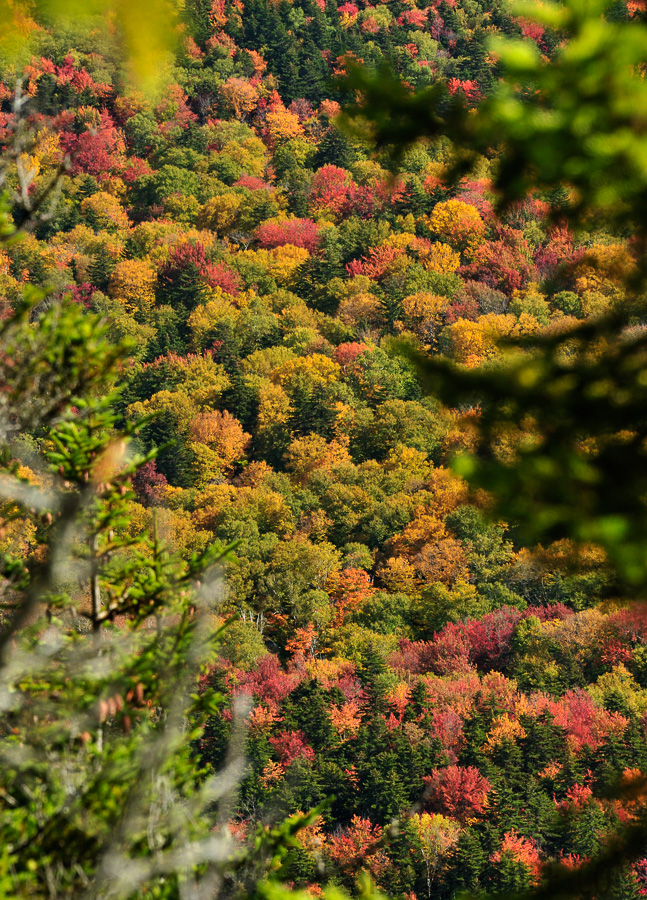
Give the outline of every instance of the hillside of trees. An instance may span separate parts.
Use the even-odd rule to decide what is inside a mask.
[[[26,414],[52,385],[21,393],[3,464],[29,490],[82,489],[101,453],[94,437],[125,432],[140,463],[124,476],[90,475],[101,486],[93,553],[106,532],[110,559],[83,584],[63,575],[68,634],[125,630],[131,620],[162,645],[164,626],[155,603],[172,594],[188,605],[171,610],[172,627],[196,608],[182,587],[214,547],[229,547],[206,622],[219,643],[200,669],[195,698],[221,696],[183,750],[188,780],[203,782],[226,766],[233,740],[245,761],[219,823],[240,847],[251,846],[287,818],[317,808],[276,865],[281,885],[319,897],[328,885],[362,896],[364,872],[390,899],[428,900],[533,889],[555,863],[576,871],[603,850],[609,836],[641,819],[647,759],[647,610],[630,599],[602,541],[561,538],[530,544],[516,521],[499,518],[490,492],[464,478],[454,458],[479,452],[479,396],[449,405],[427,391],[414,356],[446,361],[467,375],[497,376],[511,359],[532,357],[532,341],[564,341],[565,336],[629,308],[641,270],[642,245],[632,229],[593,218],[581,229],[564,213],[570,190],[557,180],[501,208],[495,194],[498,148],[480,154],[468,175],[448,181],[453,144],[441,135],[405,146],[397,157],[340,124],[340,111],[354,96],[344,78],[358,63],[375,73],[387,66],[414,91],[446,82],[445,110],[460,106],[468,121],[501,81],[500,58],[488,48],[492,34],[514,38],[547,65],[565,44],[559,29],[519,16],[501,0],[394,0],[337,4],[334,0],[188,0],[175,28],[177,44],[158,95],[129,88],[115,33],[100,21],[33,26],[28,63],[2,65],[0,139],[5,149],[5,186],[18,197],[5,215],[11,223],[62,174],[57,195],[27,233],[0,248],[0,314],[7,327],[31,290],[25,335],[43,318],[60,340],[101,326],[102,356],[78,357],[78,392],[69,391],[65,428]],[[0,540],[6,585],[43,566],[52,516],[12,501],[4,512]],[[147,706],[137,673],[119,695],[101,700],[99,755],[111,736],[170,704],[179,664]],[[12,829],[0,875],[21,896],[67,896],[50,870],[15,876],[27,838],[35,860],[45,829],[19,821]],[[590,896],[621,900],[647,895],[647,854],[636,852]],[[488,450],[504,464],[533,436],[532,421],[498,431]],[[19,352],[3,346],[3,385],[30,373],[31,337]],[[641,28],[645,4],[632,0],[608,7],[607,20]],[[158,542],[176,561],[178,576],[158,560]],[[60,616],[59,589],[48,595],[48,617]],[[83,390],[91,381],[95,406],[87,419]],[[635,312],[626,332],[642,336],[643,318]],[[185,896],[159,887],[132,896]],[[21,740],[18,718],[1,729]],[[12,586],[2,616],[11,620]],[[98,372],[110,356],[111,380]]]

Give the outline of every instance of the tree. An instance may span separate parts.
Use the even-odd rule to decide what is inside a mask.
[[[455,818],[464,823],[471,818],[482,814],[485,808],[490,787],[488,779],[482,776],[476,767],[462,767],[453,765],[443,769],[437,769],[424,779],[426,784],[425,799],[432,809],[440,807],[444,814]]]
[[[104,343],[105,325],[73,306],[55,306],[30,325],[26,305],[3,328],[4,357],[8,362],[4,408],[18,428],[41,428],[48,436],[41,463],[47,490],[18,493],[21,517],[39,522],[39,554],[21,559],[5,552],[2,563],[8,589],[1,636],[3,678],[13,695],[2,745],[6,803],[0,823],[12,865],[5,892],[55,890],[73,894],[108,883],[117,896],[131,892],[135,883],[142,886],[175,877],[177,867],[170,857],[159,867],[136,850],[138,821],[160,798],[155,774],[172,752],[178,766],[165,787],[200,813],[200,791],[193,778],[189,748],[192,731],[180,738],[183,715],[198,725],[202,712],[214,709],[211,699],[191,701],[182,685],[190,671],[197,678],[200,662],[193,649],[209,614],[189,585],[221,551],[215,548],[184,563],[166,553],[155,539],[128,537],[127,528],[131,479],[139,464],[124,462],[126,435],[115,432],[115,419],[109,406],[120,350]],[[7,483],[19,492],[24,482],[12,453],[6,453],[3,466]],[[78,584],[62,582],[58,567],[64,558],[77,574]],[[166,622],[162,635],[143,626],[151,614]],[[37,841],[47,865],[33,867],[33,841]],[[190,842],[196,836],[193,826],[186,819],[180,830]],[[41,391],[29,398],[38,371]],[[189,617],[187,602],[205,611]],[[117,856],[121,863],[118,877],[110,867]],[[26,378],[15,381],[16,363]],[[156,710],[165,712],[166,726],[156,716]],[[161,820],[158,834],[169,833]]]
[[[427,813],[416,813],[411,818],[409,824],[419,843],[420,851],[425,864],[427,895],[430,900],[433,895],[433,887],[447,861],[447,857],[458,842],[461,830],[459,825],[451,819],[439,814],[431,815]]]
[[[383,78],[354,73],[351,88],[364,92],[355,109],[371,119],[377,142],[398,147],[421,136],[449,135],[456,146],[454,174],[463,174],[480,152],[486,153],[495,144],[500,148],[494,185],[504,208],[538,190],[554,192],[565,187],[555,218],[585,231],[594,222],[616,233],[631,231],[635,238],[637,270],[624,281],[625,305],[585,324],[568,326],[524,345],[526,352],[489,371],[462,369],[447,362],[418,357],[428,388],[452,406],[480,399],[479,446],[455,466],[472,484],[492,491],[496,514],[515,523],[523,540],[530,543],[567,537],[580,543],[592,540],[605,549],[618,580],[630,596],[641,596],[647,583],[645,559],[647,519],[644,496],[644,424],[639,412],[645,390],[636,375],[644,368],[644,339],[636,333],[627,341],[627,327],[637,312],[644,313],[645,225],[639,208],[647,188],[647,177],[636,161],[646,154],[644,118],[629,111],[643,105],[647,89],[637,72],[643,61],[644,23],[605,15],[604,3],[582,6],[568,2],[559,8],[526,8],[525,17],[559,29],[565,39],[550,61],[541,58],[535,44],[501,38],[495,43],[504,78],[474,115],[465,115],[441,84],[414,94],[394,79],[386,91]],[[545,896],[596,889],[610,871],[637,857],[644,839],[644,821],[618,833],[593,859],[575,868],[562,867],[546,882]],[[495,245],[482,244],[474,256],[487,284],[507,290],[522,286],[532,273],[520,235],[507,232]],[[505,431],[517,427],[532,416],[534,438],[527,444],[521,441],[505,460],[492,453],[492,445]],[[530,879],[509,885],[514,889],[527,885],[536,870],[536,849],[522,845],[530,862]],[[586,397],[605,378],[605,393],[589,403]],[[577,116],[584,103],[588,109],[587,125],[581,133]],[[508,835],[511,849],[518,837]]]
[[[131,259],[120,261],[112,271],[108,285],[108,292],[110,296],[120,300],[129,311],[137,313],[145,317],[150,311],[155,302],[156,273],[154,267],[146,260]]]
[[[205,460],[207,466],[205,471],[200,472],[198,479],[202,482],[207,481],[215,474],[229,474],[236,463],[241,462],[245,451],[251,440],[251,435],[245,433],[239,421],[226,410],[222,412],[216,411],[202,412],[192,419],[189,428],[194,452],[199,452],[198,444],[206,446],[210,452]],[[216,472],[210,471],[212,464]]]
[[[454,248],[464,253],[469,257],[484,239],[485,233],[485,224],[477,209],[469,204],[459,200],[449,200],[437,204],[431,214],[424,221],[429,230],[440,238],[445,240]]]

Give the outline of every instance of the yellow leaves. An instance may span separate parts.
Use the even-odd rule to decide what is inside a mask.
[[[328,442],[321,435],[312,434],[305,437],[293,440],[289,447],[285,457],[287,468],[293,473],[296,480],[301,483],[306,482],[310,474],[316,470],[330,471],[337,467],[351,464],[352,460],[344,441],[335,440]]]
[[[624,286],[631,275],[635,270],[635,262],[624,244],[610,244],[608,245],[595,245],[587,250],[583,258],[578,261],[573,272],[577,292],[581,294],[588,292],[596,292],[611,298],[615,298],[624,293]]]
[[[461,831],[461,827],[456,821],[440,814],[416,813],[411,816],[409,822],[419,840],[422,856],[429,869],[429,876],[436,875],[442,867],[445,859],[449,853],[457,845]]]
[[[146,260],[130,259],[119,262],[116,266],[110,278],[108,289],[109,295],[122,301],[129,312],[149,313],[155,302],[156,269]]]
[[[486,360],[495,356],[497,351],[496,342],[499,337],[520,338],[533,334],[542,327],[540,323],[532,316],[523,312],[518,319],[510,315],[499,315],[491,313],[480,317],[476,322],[460,318],[449,327],[453,358],[458,362],[470,368],[474,368]]]
[[[155,510],[155,525],[160,538],[170,548],[186,557],[192,553],[204,550],[209,542],[209,535],[196,529],[189,513],[185,510],[172,510],[162,507]],[[146,526],[150,529],[152,523]]]
[[[343,28],[348,29],[354,25],[357,21],[358,17],[358,13],[352,14],[346,11],[340,15],[340,23]]]
[[[253,136],[247,138],[241,142],[235,141],[228,141],[224,146],[222,152],[241,166],[247,175],[262,177],[265,173],[266,166],[268,161],[268,152],[266,146],[259,138]]]
[[[417,335],[427,344],[431,344],[443,322],[443,315],[449,304],[449,299],[427,292],[420,292],[405,297],[402,303],[403,315],[403,324]]]
[[[129,229],[128,216],[116,197],[104,191],[100,191],[84,199],[81,203],[80,210],[82,218],[92,227],[99,231],[105,230],[112,231],[120,231]]]
[[[232,484],[219,483],[208,487],[196,496],[195,507],[192,517],[197,528],[215,530],[223,513],[232,506],[235,501],[237,490]]]
[[[586,688],[598,705],[606,707],[610,700],[617,708],[618,700],[622,701],[622,709],[631,711],[633,715],[640,719],[647,709],[647,690],[641,688],[627,668],[621,662],[610,671],[602,674],[594,685]]]
[[[210,293],[211,299],[206,303],[195,308],[190,315],[187,321],[188,330],[191,336],[191,350],[202,351],[210,342],[210,336],[216,326],[223,323],[233,325],[238,317],[239,312],[233,302],[217,288]]]
[[[456,199],[450,199],[436,205],[431,215],[423,218],[430,231],[448,242],[455,249],[470,254],[482,243],[485,237],[485,224],[478,210],[472,205]]]
[[[351,294],[343,299],[340,305],[338,313],[339,317],[344,324],[357,327],[368,326],[378,326],[384,323],[384,314],[382,305],[378,297],[368,292],[359,292]]]
[[[208,200],[202,208],[198,216],[197,223],[199,228],[213,231],[222,237],[233,228],[238,219],[241,202],[239,195],[231,193],[218,195]]]
[[[483,749],[484,752],[489,754],[499,747],[508,742],[513,742],[526,736],[526,732],[520,722],[515,718],[511,717],[508,713],[505,713],[494,720],[486,739]]]
[[[31,174],[34,179],[43,171],[47,171],[59,166],[63,157],[61,149],[59,136],[54,132],[44,127],[34,137],[33,145],[29,154],[25,153],[21,154],[19,162],[25,173]]]
[[[290,509],[281,495],[265,486],[247,485],[235,487],[229,483],[211,484],[195,497],[195,508],[192,516],[196,527],[215,531],[223,521],[233,518],[238,522],[255,521],[261,532],[271,531],[282,536],[286,536],[294,532],[294,520]],[[243,480],[245,474],[258,463],[253,463],[243,471],[243,478],[237,478],[237,483]]]
[[[210,447],[199,442],[189,442],[188,446],[193,455],[192,466],[195,487],[199,489],[203,489],[213,482],[223,477],[224,473],[221,467],[221,458],[217,451]]]
[[[288,423],[291,413],[290,398],[280,385],[269,382],[262,385],[259,391],[259,405],[257,421],[258,428],[262,430],[273,425]]]
[[[6,553],[14,557],[26,558],[31,552],[37,549],[38,543],[36,527],[34,523],[26,518],[0,519],[0,553]]]
[[[409,596],[413,596],[419,591],[419,584],[414,567],[408,560],[403,557],[391,557],[387,561],[379,570],[379,576],[388,591],[397,593],[401,592]]]
[[[275,369],[272,375],[272,380],[280,385],[289,387],[294,380],[300,377],[304,377],[314,385],[323,386],[331,384],[338,380],[341,374],[341,368],[337,363],[322,354],[315,353],[305,357],[298,357],[287,361]]]
[[[407,232],[399,232],[391,235],[383,242],[381,246],[386,246],[405,250],[414,249],[418,249],[420,243],[420,239],[415,234]]]
[[[439,242],[434,242],[428,247],[424,247],[419,250],[419,258],[421,263],[426,270],[445,275],[453,274],[460,267],[460,255],[453,250],[449,245]]]
[[[129,419],[135,420],[151,414],[168,412],[172,414],[176,420],[178,429],[182,432],[186,431],[193,416],[197,410],[195,402],[184,391],[175,391],[163,390],[156,393],[149,399],[131,404],[128,408]]]
[[[288,282],[297,269],[309,259],[310,255],[306,249],[289,244],[282,245],[284,246],[274,248],[269,251],[270,261],[268,268],[269,274],[276,279],[279,284],[284,284]]]
[[[242,253],[241,257],[262,266],[267,272],[272,277],[281,285],[287,284],[298,268],[309,259],[310,255],[306,249],[297,247],[289,244],[268,250],[267,249],[247,250]]]
[[[384,471],[404,475],[411,480],[423,479],[428,477],[433,467],[432,463],[427,460],[427,453],[402,444],[397,444],[388,454],[383,463]]]
[[[540,546],[532,551],[531,558],[538,569],[548,574],[553,574],[557,572],[568,574],[598,569],[608,563],[607,555],[603,549],[591,543],[576,543],[568,538],[551,543],[546,549]]]
[[[439,518],[443,518],[451,512],[468,501],[469,489],[466,482],[447,468],[440,466],[433,469],[425,487],[432,493],[433,497],[430,507],[434,514]]]
[[[426,292],[420,292],[405,297],[403,301],[403,310],[408,321],[413,324],[420,325],[427,323],[431,320],[435,321],[439,321],[441,315],[445,310],[449,302],[447,298],[436,295]]]
[[[268,136],[272,144],[283,143],[297,137],[303,133],[303,129],[296,114],[290,112],[282,106],[274,109],[267,115],[266,124]]]
[[[211,407],[218,401],[221,395],[230,385],[229,378],[221,365],[213,361],[210,356],[189,355],[188,357],[178,360],[182,378],[182,391],[189,395],[198,407]]]

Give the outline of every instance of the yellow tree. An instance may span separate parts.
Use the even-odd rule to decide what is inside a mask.
[[[109,281],[108,292],[110,296],[121,301],[129,312],[138,312],[144,315],[150,311],[155,302],[156,271],[149,261],[144,259],[127,259],[118,263],[112,273]]]
[[[84,221],[97,231],[120,231],[129,229],[129,222],[127,214],[116,197],[104,191],[98,191],[82,201],[80,207],[81,216]]]
[[[427,246],[421,247],[418,252],[419,258],[421,263],[426,270],[441,274],[453,274],[460,267],[460,255],[447,244],[436,241]]]
[[[447,242],[455,249],[469,256],[477,246],[481,244],[485,237],[485,224],[478,210],[472,205],[456,199],[451,199],[437,204],[430,216],[425,217],[425,223],[431,232]]]
[[[284,143],[302,134],[303,130],[297,115],[290,112],[281,105],[267,115],[266,123],[268,136],[272,145]]]
[[[449,304],[448,299],[428,292],[419,292],[404,298],[402,305],[404,325],[420,337],[425,345],[432,346],[435,342],[443,322],[443,316]]]
[[[416,813],[410,818],[410,826],[417,839],[421,855],[425,865],[428,897],[431,900],[433,884],[437,879],[446,863],[449,855],[458,842],[461,831],[459,824],[455,821],[440,814]]]
[[[209,199],[202,208],[197,219],[198,228],[213,230],[220,238],[233,228],[238,220],[241,201],[237,194],[229,193],[216,196]]]

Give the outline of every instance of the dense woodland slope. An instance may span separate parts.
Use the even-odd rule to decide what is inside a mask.
[[[343,97],[330,84],[353,59],[374,67],[386,62],[415,88],[443,79],[470,106],[489,93],[498,76],[485,42],[492,32],[518,35],[551,57],[560,35],[511,15],[499,0],[392,0],[376,4],[311,0],[191,0],[169,84],[158,102],[126,92],[111,38],[98,29],[43,30],[34,36],[39,49],[24,73],[25,119],[38,138],[27,165],[39,185],[70,155],[54,216],[0,254],[0,301],[7,316],[27,283],[48,289],[43,307],[65,298],[108,318],[112,341],[131,340],[131,356],[122,362],[117,415],[122,424],[155,413],[135,440],[140,451],[160,450],[135,478],[136,499],[128,500],[122,533],[135,536],[150,527],[184,556],[213,542],[236,543],[214,624],[229,618],[218,661],[202,680],[229,697],[195,749],[209,769],[224,761],[237,696],[251,696],[246,770],[229,826],[244,841],[257,827],[331,798],[286,864],[285,880],[318,896],[323,881],[352,887],[364,869],[391,898],[446,898],[465,890],[512,890],[535,884],[544,861],[585,861],[632,811],[608,794],[623,772],[647,771],[647,615],[642,607],[623,608],[604,554],[593,546],[574,556],[567,541],[531,550],[521,546],[511,523],[489,521],[487,494],[472,491],[448,466],[455,452],[472,447],[477,408],[446,409],[423,392],[412,364],[390,345],[396,335],[469,368],[496,367],[505,351],[498,341],[560,331],[623,302],[623,284],[633,267],[631,235],[592,230],[581,236],[548,216],[565,198],[561,189],[533,197],[496,216],[490,191],[491,160],[483,158],[478,173],[449,190],[441,179],[449,148],[441,139],[407,149],[394,176],[383,158],[334,127]],[[630,899],[647,893],[647,859],[617,877],[604,896]],[[16,71],[6,71],[1,85],[0,140],[8,141],[15,124]],[[2,549],[26,557],[38,552],[37,532],[9,524],[2,532]],[[44,437],[37,430],[20,436],[23,455],[38,452]],[[620,20],[640,12],[633,0],[609,11]]]

